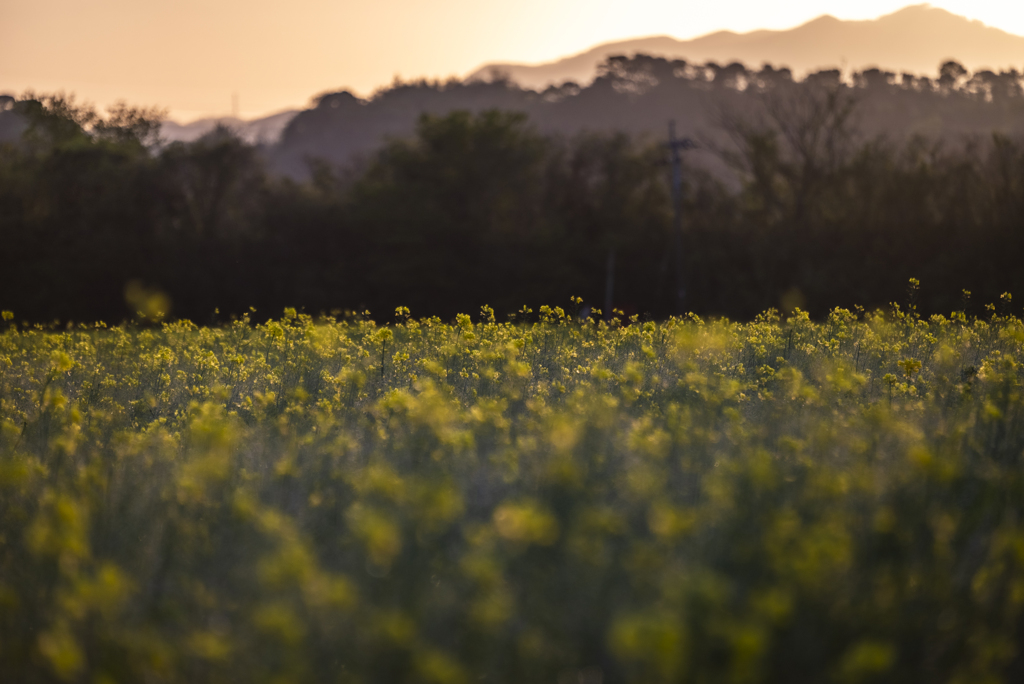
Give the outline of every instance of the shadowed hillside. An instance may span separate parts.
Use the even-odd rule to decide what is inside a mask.
[[[345,91],[321,96],[312,109],[299,113],[287,126],[278,145],[268,151],[273,169],[294,177],[305,177],[312,157],[344,166],[379,149],[389,137],[410,136],[421,114],[443,115],[460,110],[475,112],[497,109],[524,112],[543,133],[570,136],[586,131],[621,131],[633,135],[663,138],[668,120],[677,120],[681,133],[701,138],[705,144],[724,144],[722,122],[736,113],[757,113],[779,88],[823,85],[839,89],[858,100],[856,128],[866,139],[882,135],[899,141],[917,135],[960,141],[965,136],[1024,131],[1024,101],[1021,75],[1016,71],[968,73],[958,62],[946,62],[935,78],[870,69],[855,73],[850,84],[841,82],[838,70],[818,71],[797,82],[789,69],[766,66],[755,70],[738,63],[698,63],[642,56],[609,58],[597,69],[597,78],[584,88],[572,83],[535,92],[507,80],[398,83],[364,101]],[[715,160],[704,154],[704,163],[715,166]]]

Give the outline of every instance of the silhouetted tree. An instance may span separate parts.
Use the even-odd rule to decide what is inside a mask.
[[[230,129],[220,126],[193,143],[173,143],[162,153],[161,160],[171,185],[172,215],[170,229],[185,237],[239,236],[253,233],[259,226],[260,198],[265,186],[264,171],[256,150],[236,136]]]
[[[941,90],[947,93],[956,89],[965,79],[968,73],[967,71],[959,62],[951,60],[944,63],[940,66],[938,84]]]

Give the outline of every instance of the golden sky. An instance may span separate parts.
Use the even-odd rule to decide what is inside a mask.
[[[720,29],[738,31],[791,28],[826,12],[842,19],[870,19],[913,3],[906,0],[807,0],[768,2],[761,0],[631,0],[520,0],[514,3],[489,0],[160,0],[0,0],[0,93],[66,91],[102,107],[122,98],[133,104],[164,106],[179,120],[231,113],[233,94],[237,94],[241,116],[252,117],[306,104],[317,93],[345,88],[364,96],[398,76],[404,78],[462,76],[486,62],[536,62],[553,60],[611,40],[656,35],[690,38]],[[1019,35],[1024,35],[1024,0],[937,0],[931,4]]]

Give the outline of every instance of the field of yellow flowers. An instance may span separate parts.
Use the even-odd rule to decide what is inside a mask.
[[[705,322],[694,316],[659,322],[582,319],[554,307],[501,324],[486,307],[476,319],[414,319],[402,308],[386,326],[362,317],[314,319],[287,309],[282,319],[202,328],[185,321],[147,327],[94,325],[54,330],[0,322],[0,681],[23,683],[278,682],[588,684],[683,682],[1024,682],[1024,322],[1008,313],[923,319],[911,308],[872,314],[837,309],[823,322],[768,312],[751,323]]]

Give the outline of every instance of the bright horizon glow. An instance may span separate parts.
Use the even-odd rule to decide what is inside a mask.
[[[636,0],[625,14],[622,3],[608,0],[526,0],[513,4],[467,0],[379,0],[374,3],[333,0],[294,0],[287,4],[265,0],[51,0],[0,0],[0,93],[65,91],[103,109],[118,100],[167,107],[172,119],[183,120],[231,114],[233,95],[237,94],[243,119],[304,106],[319,92],[346,89],[364,97],[395,79],[462,77],[487,62],[539,63],[571,55],[605,42],[655,35],[688,39],[720,30],[788,29],[827,13],[846,20],[873,19],[915,3],[904,0],[801,0],[778,3],[732,0],[704,4],[685,0]],[[1017,35],[1024,35],[1024,4],[995,0],[936,0],[932,5]]]

